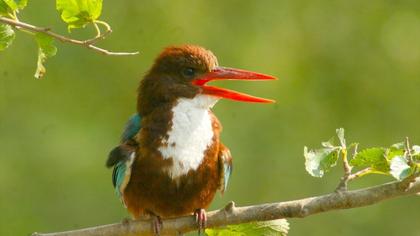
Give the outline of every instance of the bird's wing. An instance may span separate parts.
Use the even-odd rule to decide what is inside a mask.
[[[136,155],[135,152],[138,146],[138,145],[134,138],[137,133],[139,132],[141,119],[139,115],[135,113],[129,120],[126,125],[121,138],[121,144],[113,149],[109,154],[106,164],[107,167],[114,167],[112,177],[112,182],[116,192],[118,196],[122,199],[122,194],[130,179],[131,173],[131,167]]]
[[[232,161],[232,157],[230,152],[228,148],[222,144],[220,144],[218,160],[219,162],[219,172],[221,176],[220,181],[221,181],[219,190],[223,193],[224,193],[227,187],[229,179],[231,175],[233,168]]]
[[[141,127],[141,117],[137,114],[132,115],[129,120],[126,124],[125,128],[122,134],[121,139],[121,144],[113,149],[109,154],[106,164],[107,167],[109,168],[116,165],[119,162],[128,160],[131,153],[135,150],[138,145],[134,138],[139,131]]]
[[[131,175],[131,167],[135,157],[135,152],[132,152],[128,160],[118,162],[114,167],[112,175],[112,180],[115,191],[118,197],[123,201],[123,202],[125,206],[124,200],[122,197],[125,188],[129,182]]]
[[[121,141],[122,143],[126,141],[134,138],[134,137],[139,131],[141,127],[141,117],[137,113],[133,115],[132,115],[129,120],[126,124],[125,128],[121,137]]]

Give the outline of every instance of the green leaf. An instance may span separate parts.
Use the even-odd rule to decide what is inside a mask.
[[[347,148],[349,149],[354,148],[358,145],[360,144],[358,143],[351,143],[350,146],[349,144]]]
[[[42,33],[37,33],[35,36],[38,46],[38,56],[37,69],[35,74],[35,78],[39,79],[43,77],[45,75],[46,71],[44,64],[47,58],[53,57],[56,53],[57,49],[54,45],[54,39],[50,36],[46,34]]]
[[[407,159],[403,156],[397,156],[391,160],[390,168],[390,172],[392,176],[398,180],[402,180],[411,175],[413,172],[412,168],[408,165]]]
[[[371,148],[365,149],[358,153],[350,162],[351,165],[355,167],[370,167],[375,171],[382,173],[388,173],[390,169],[389,168],[389,164],[387,159],[385,155],[386,150],[384,148],[374,147],[376,148]]]
[[[344,135],[344,129],[342,128],[338,128],[340,129],[336,129],[336,133],[341,145],[343,148],[346,147],[346,143]]]
[[[0,0],[0,15],[7,16],[10,14],[13,14],[13,12],[19,10],[17,9],[22,9],[27,5],[27,1],[29,0],[17,0],[17,2],[13,0]]]
[[[13,0],[1,0],[13,11],[15,11],[19,8],[18,7],[17,3]]]
[[[338,147],[329,148],[325,148],[314,150],[310,150],[305,146],[304,148],[305,166],[306,169],[309,174],[315,177],[323,177],[324,173],[329,171],[332,167],[336,165],[338,158],[339,151],[342,150]]]
[[[412,153],[413,156],[419,156],[420,154],[420,146],[416,145],[413,145],[412,148],[413,152]]]
[[[326,142],[322,142],[321,145],[326,148],[334,148],[338,147],[336,143],[336,139],[337,138],[333,137],[331,138],[327,141]]]
[[[255,222],[243,224],[233,225],[229,225],[225,227],[221,228],[206,229],[205,231],[206,235],[211,236],[262,236],[260,235],[267,236],[287,236],[289,229],[289,224],[286,219],[281,219],[277,220],[259,222]]]
[[[403,142],[398,142],[400,143],[396,143],[390,146],[392,147],[389,148],[393,149],[404,150],[405,146],[405,143]]]
[[[19,9],[22,9],[26,7],[28,2],[28,0],[17,0],[17,4]]]
[[[0,16],[6,16],[11,13],[12,13],[12,9],[10,9],[10,7],[2,0],[0,0]]]
[[[385,156],[389,163],[394,157],[399,156],[403,156],[405,152],[405,143],[403,142],[399,142],[401,143],[396,143],[390,146],[385,152]]]
[[[15,33],[11,26],[10,25],[0,24],[0,51],[2,51],[7,48],[11,45],[15,37]]]
[[[88,24],[98,19],[101,14],[102,8],[102,0],[56,0],[56,9],[60,12],[62,20],[68,24],[68,28],[69,32],[72,28],[79,28],[84,27]]]
[[[390,161],[395,157],[397,156],[401,156],[404,155],[405,150],[403,149],[395,149],[391,148],[386,150],[386,155],[385,155],[387,160]]]

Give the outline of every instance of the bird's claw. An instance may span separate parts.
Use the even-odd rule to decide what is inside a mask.
[[[198,234],[201,235],[205,230],[207,222],[207,215],[205,210],[203,209],[197,209],[194,213],[196,223],[197,223],[199,228],[198,230]]]
[[[121,223],[124,225],[129,225],[130,221],[130,219],[128,218],[123,218]]]
[[[151,220],[151,224],[152,230],[155,236],[159,236],[161,232],[162,226],[163,226],[161,217],[156,215],[152,215],[151,218],[152,218]]]

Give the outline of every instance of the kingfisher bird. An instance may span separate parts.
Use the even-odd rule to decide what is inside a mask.
[[[161,218],[175,217],[194,214],[200,232],[204,230],[207,218],[205,210],[210,204],[215,194],[219,189],[222,193],[226,190],[232,170],[232,157],[230,151],[220,140],[221,124],[210,109],[222,98],[245,102],[270,103],[275,101],[269,99],[261,98],[230,90],[208,85],[208,82],[216,80],[272,80],[277,78],[272,76],[239,69],[220,67],[214,53],[202,47],[193,45],[169,46],[159,55],[140,83],[137,96],[137,113],[130,118],[123,132],[120,144],[110,152],[106,165],[113,168],[112,182],[117,194],[134,219],[146,216],[152,217],[152,229],[155,235],[159,235],[162,227]]]

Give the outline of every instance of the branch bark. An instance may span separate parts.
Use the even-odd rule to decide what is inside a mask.
[[[235,207],[233,202],[229,203],[225,208],[207,213],[208,221],[207,227],[209,228],[255,221],[261,221],[272,220],[282,218],[300,218],[319,213],[342,209],[354,208],[366,206],[378,203],[384,200],[399,197],[416,194],[420,192],[420,177],[415,178],[409,178],[400,182],[393,182],[364,189],[349,191],[341,191],[319,196],[290,201],[241,207]],[[82,229],[55,233],[35,233],[31,236],[94,236],[144,235],[151,235],[151,226],[150,221],[144,220],[137,220]],[[198,229],[193,216],[178,217],[180,218],[167,219],[163,221],[162,235],[174,235],[191,231]]]
[[[136,55],[140,52],[112,52],[102,48],[95,46],[94,43],[96,43],[104,38],[112,32],[111,28],[106,24],[107,29],[105,33],[99,35],[92,39],[86,40],[80,40],[69,38],[65,36],[52,32],[50,28],[39,27],[23,22],[9,18],[0,16],[0,23],[8,24],[18,29],[24,29],[28,31],[33,32],[43,33],[48,35],[64,43],[69,43],[79,45],[90,49],[105,55],[116,56]]]

